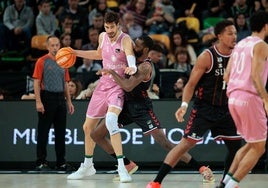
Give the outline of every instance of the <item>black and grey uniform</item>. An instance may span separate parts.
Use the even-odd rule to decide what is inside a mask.
[[[125,97],[124,106],[122,111],[119,116],[118,122],[123,126],[133,123],[133,122],[137,124],[142,130],[144,134],[148,134],[149,132],[158,128],[160,128],[160,123],[155,114],[153,110],[153,107],[152,102],[147,93],[147,91],[150,85],[151,79],[145,82],[142,82],[138,85],[130,92],[125,92]],[[146,59],[143,63],[148,63],[152,64],[150,59]]]
[[[215,46],[213,46],[206,50],[210,53],[212,61],[212,66],[201,78],[196,88],[197,94],[194,101],[189,119],[184,133],[184,137],[193,141],[197,142],[203,139],[203,135],[209,130],[211,130],[212,136],[216,139],[231,140],[242,139],[238,134],[237,136],[235,125],[233,120],[229,112],[228,107],[228,99],[226,95],[226,85],[223,79],[224,71],[227,65],[230,55],[226,56],[221,54],[217,50]]]
[[[35,71],[33,77],[41,80],[41,89],[40,94],[41,100],[44,106],[45,111],[44,113],[38,112],[37,142],[37,166],[47,163],[46,159],[47,155],[47,149],[46,149],[48,142],[50,128],[53,126],[54,130],[55,138],[56,166],[59,167],[65,163],[65,143],[66,123],[67,113],[65,96],[64,91],[65,90],[66,74],[68,74],[68,78],[69,80],[69,75],[68,71],[58,66],[56,62],[47,55],[45,55],[38,60],[36,64]]]

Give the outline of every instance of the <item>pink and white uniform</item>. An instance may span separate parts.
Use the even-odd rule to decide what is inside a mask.
[[[99,81],[97,86],[94,91],[87,110],[87,117],[94,118],[101,118],[105,117],[109,106],[118,107],[116,108],[122,109],[124,100],[124,92],[122,88],[115,82],[111,75],[102,75]],[[122,40],[127,34],[121,32],[121,33],[115,42],[111,43],[109,38],[106,32],[103,36],[103,40],[101,45],[103,62],[103,69],[112,69],[116,71],[120,76],[124,77],[124,69],[127,65],[127,60],[126,55],[122,46]]]
[[[249,36],[238,43],[233,51],[231,68],[227,90],[227,94],[229,98],[229,102],[228,103],[230,112],[235,122],[237,129],[238,133],[248,142],[254,142],[265,141],[267,138],[267,121],[266,114],[261,97],[258,94],[254,86],[253,82],[251,78],[251,72],[253,52],[254,46],[258,43],[264,41],[257,37]],[[266,61],[261,77],[264,84],[266,84],[267,80],[268,72],[268,61]]]

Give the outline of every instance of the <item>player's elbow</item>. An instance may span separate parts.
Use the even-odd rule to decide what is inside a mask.
[[[127,92],[131,92],[133,89],[133,88],[129,86],[125,86],[123,89]]]

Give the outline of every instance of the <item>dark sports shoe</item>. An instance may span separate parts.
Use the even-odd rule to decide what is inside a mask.
[[[47,163],[43,163],[41,164],[37,166],[36,165],[36,170],[41,171],[50,171],[51,169],[48,165]]]
[[[67,163],[64,164],[60,166],[56,166],[55,169],[55,170],[60,171],[64,171],[69,172],[77,170],[74,168],[74,167]]]
[[[225,186],[226,185],[222,182],[219,182],[221,183],[214,188],[224,188]]]

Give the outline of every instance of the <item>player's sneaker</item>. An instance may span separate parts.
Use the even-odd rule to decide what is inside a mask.
[[[203,174],[203,183],[211,183],[215,182],[215,179],[213,173],[209,167],[203,166],[201,167],[200,167],[199,171],[202,176]]]
[[[125,165],[126,170],[127,170],[130,175],[136,172],[138,169],[139,168],[137,164],[132,161],[129,161],[131,162],[127,165]],[[116,175],[113,179],[113,181],[120,181],[120,179],[119,175]]]
[[[76,172],[73,173],[68,176],[67,175],[67,179],[74,180],[82,179],[82,178],[93,175],[97,172],[96,171],[93,165],[93,163],[90,167],[86,167],[82,162],[79,168]]]
[[[224,188],[225,186],[226,185],[222,182],[220,182],[220,184],[215,187],[218,188]]]
[[[125,169],[118,169],[119,179],[120,177],[120,182],[125,183],[131,182],[132,180],[132,179],[127,170]]]
[[[158,182],[151,182],[147,184],[146,188],[161,188],[161,184]]]

